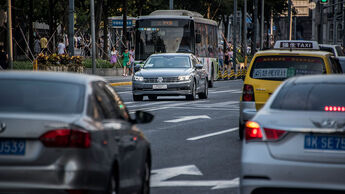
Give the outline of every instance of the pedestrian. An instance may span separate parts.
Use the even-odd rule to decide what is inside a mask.
[[[223,71],[224,55],[222,48],[219,48],[218,57],[219,62],[219,66],[221,70],[222,71]]]
[[[127,48],[125,48],[125,50],[122,55],[123,59],[123,68],[124,68],[123,72],[123,76],[128,76],[127,67],[128,69],[130,64],[129,57],[129,53]]]
[[[135,62],[134,64],[135,58],[135,52],[134,47],[131,47],[131,49],[129,53],[130,53],[130,62],[131,74],[133,77],[134,73],[134,68]]]
[[[226,69],[229,68],[230,61],[229,50],[227,49],[224,54],[224,70],[228,70]]]
[[[35,36],[34,45],[34,53],[35,57],[39,56],[37,55],[40,54],[41,50],[40,41],[37,36],[36,38]]]
[[[228,53],[230,62],[229,60],[229,67],[228,68],[230,68],[230,66],[234,64],[233,61],[233,50],[230,46]],[[232,66],[233,69],[237,68],[233,66]]]
[[[63,55],[67,53],[66,51],[66,47],[65,44],[64,44],[62,39],[60,39],[60,41],[58,45],[58,55]]]
[[[117,61],[118,53],[118,52],[115,47],[112,47],[111,54],[111,58],[110,62],[113,66],[114,68]]]
[[[8,56],[6,52],[7,51],[5,51],[3,46],[0,46],[0,67],[3,69],[7,69],[8,67]]]
[[[46,56],[47,52],[48,40],[47,39],[44,35],[43,37],[41,37],[40,42],[41,48],[41,50]]]

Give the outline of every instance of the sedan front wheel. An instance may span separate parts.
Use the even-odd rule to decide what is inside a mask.
[[[196,85],[194,81],[191,89],[192,93],[192,94],[186,96],[186,99],[189,100],[195,100],[196,98]]]

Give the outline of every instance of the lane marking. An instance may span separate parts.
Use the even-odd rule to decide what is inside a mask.
[[[229,92],[230,93],[236,93],[234,92],[238,93],[237,92],[243,93],[242,92],[241,90],[223,90],[221,91],[213,91],[215,92],[211,91],[212,92],[209,91],[210,94],[225,93]]]
[[[229,108],[219,108],[203,107],[188,107],[178,106],[176,107],[168,107],[166,108],[177,109],[184,109],[199,110],[207,110],[222,111],[237,111],[241,110],[237,107]]]
[[[201,171],[194,165],[187,165],[185,166],[181,166],[152,170],[151,182],[150,186],[153,187],[212,187],[211,190],[217,189],[221,189],[238,187],[239,185],[239,179],[238,177],[231,180],[200,180],[194,181],[196,180],[169,181],[169,179],[171,179],[180,175],[190,175],[201,176],[203,175]]]
[[[217,132],[207,134],[203,135],[190,138],[186,139],[189,141],[193,141],[205,138],[214,136],[219,135],[226,133],[232,132],[238,130],[238,127],[234,127],[236,128],[233,128]]]
[[[198,115],[194,116],[183,116],[178,119],[168,120],[163,122],[173,123],[177,123],[187,121],[199,119],[212,119],[207,115]]]

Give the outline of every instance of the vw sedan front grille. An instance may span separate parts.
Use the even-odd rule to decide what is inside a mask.
[[[178,79],[178,77],[163,77],[163,80],[162,80],[158,78],[144,78],[144,82],[147,83],[172,83],[180,81]]]

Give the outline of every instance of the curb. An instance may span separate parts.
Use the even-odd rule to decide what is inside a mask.
[[[110,83],[111,86],[121,86],[132,85],[132,82],[119,82],[115,83]]]

